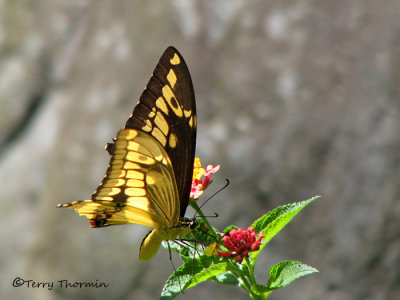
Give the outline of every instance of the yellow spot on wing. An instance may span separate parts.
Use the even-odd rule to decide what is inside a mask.
[[[173,89],[177,81],[177,78],[175,73],[173,69],[170,69],[170,70],[167,76],[167,79],[170,84]]]
[[[137,151],[135,152],[139,151],[140,145],[140,144],[134,141],[129,141],[128,144],[127,148],[128,150]]]
[[[143,188],[126,188],[124,192],[125,192],[125,195],[130,196],[145,196],[146,194],[146,190]]]
[[[145,122],[147,123],[142,127],[143,132],[144,131],[149,132],[151,131],[153,126],[152,125],[151,121],[147,119]]]
[[[144,187],[145,185],[143,180],[133,179],[128,179],[126,183],[126,187]]]
[[[173,58],[170,59],[170,63],[173,65],[177,65],[180,64],[180,60],[179,56],[175,53]]]
[[[135,179],[144,180],[144,174],[142,172],[134,170],[128,170],[126,176],[126,178],[130,178]]]
[[[166,142],[166,138],[160,130],[156,127],[155,127],[151,133],[165,148]]]
[[[196,128],[197,124],[197,119],[196,115],[195,115],[191,117],[189,121],[189,126],[193,128]]]
[[[147,210],[149,206],[149,201],[147,197],[140,197],[134,196],[136,197],[128,197],[127,200],[127,204],[128,204],[141,209]]]
[[[118,136],[118,138],[122,139],[131,140],[137,136],[138,134],[139,133],[135,130],[121,130]]]
[[[184,110],[184,114],[186,118],[188,118],[192,115],[192,111],[190,110]]]
[[[160,112],[158,112],[154,120],[155,123],[160,129],[163,133],[165,135],[167,135],[169,130],[169,126],[162,113]]]
[[[128,161],[126,163],[125,161],[124,168],[125,169],[139,169],[141,168],[139,164]]]
[[[168,115],[168,108],[165,102],[164,98],[160,97],[156,100],[156,102],[155,103],[157,107],[158,108],[167,115]]]
[[[169,145],[171,148],[175,148],[177,143],[177,139],[175,134],[171,133],[171,134],[169,138]]]

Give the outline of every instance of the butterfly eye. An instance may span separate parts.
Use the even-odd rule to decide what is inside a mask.
[[[196,229],[197,225],[198,227],[198,222],[194,219],[192,220],[191,220],[189,224],[189,228],[193,230]]]

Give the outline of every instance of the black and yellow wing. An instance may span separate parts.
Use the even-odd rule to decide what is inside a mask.
[[[93,194],[90,200],[78,201],[59,205],[59,207],[66,207],[75,209],[79,214],[88,217],[92,227],[101,227],[113,225],[133,223],[144,225],[155,229],[150,236],[156,236],[157,244],[159,239],[172,239],[179,234],[177,228],[184,227],[180,222],[180,217],[183,217],[188,204],[192,178],[196,138],[196,112],[193,86],[188,69],[182,57],[174,47],[168,47],[163,54],[153,73],[131,116],[112,143],[107,144],[106,148],[111,156],[109,166],[102,182]]]

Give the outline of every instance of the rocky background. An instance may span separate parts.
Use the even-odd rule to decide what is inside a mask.
[[[204,212],[217,213],[221,216],[210,221],[219,229],[233,223],[244,228],[267,211],[283,204],[303,200],[318,194],[323,197],[308,207],[265,248],[257,270],[258,281],[265,282],[268,268],[281,260],[296,259],[318,268],[320,273],[301,279],[272,295],[269,299],[400,299],[400,2],[396,0],[309,1],[177,0],[173,1],[41,0],[2,0],[0,4],[0,279],[1,299],[156,299],[166,279],[173,270],[166,251],[161,251],[151,262],[143,263],[138,260],[138,247],[147,229],[141,226],[125,226],[95,230],[90,228],[86,219],[69,210],[56,210],[56,204],[88,198],[101,180],[109,159],[103,146],[113,138],[129,116],[161,54],[168,45],[174,45],[184,56],[191,72],[197,97],[198,125],[197,155],[203,163],[222,164],[209,194],[222,186],[225,178],[230,178],[231,185],[206,205]],[[180,299],[248,299],[245,294],[232,287],[206,283],[186,292]],[[109,283],[109,288],[13,288],[12,282],[15,277],[41,282],[62,280]]]

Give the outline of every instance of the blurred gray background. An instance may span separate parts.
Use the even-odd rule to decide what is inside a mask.
[[[198,125],[197,154],[204,164],[222,164],[207,195],[221,187],[225,178],[230,178],[231,185],[206,205],[204,212],[221,216],[210,221],[219,230],[232,223],[245,228],[255,219],[276,206],[306,199],[318,194],[324,197],[309,206],[265,248],[257,270],[258,282],[266,282],[268,268],[281,260],[296,259],[318,268],[320,273],[301,279],[272,295],[269,299],[400,299],[400,35],[400,0],[309,1],[177,0],[173,1],[3,0],[0,4],[0,237],[0,292],[3,299],[156,299],[165,281],[173,270],[166,251],[161,250],[152,261],[145,263],[138,261],[138,247],[148,228],[133,225],[91,230],[86,219],[69,210],[56,209],[56,204],[88,198],[102,180],[109,158],[103,146],[113,138],[129,116],[162,53],[167,46],[174,45],[184,57],[192,75],[197,99]],[[17,277],[39,281],[101,281],[109,284],[108,288],[57,289],[12,287],[12,280]],[[206,283],[186,292],[180,299],[248,299],[246,295],[234,287]]]

